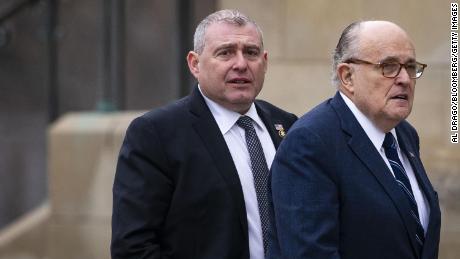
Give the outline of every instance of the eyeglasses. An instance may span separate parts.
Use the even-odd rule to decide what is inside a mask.
[[[389,78],[394,78],[398,76],[403,66],[411,79],[417,79],[421,77],[423,73],[426,66],[428,65],[417,62],[412,62],[403,64],[396,62],[390,62],[386,63],[384,62],[374,63],[367,61],[355,58],[351,58],[342,63],[365,64],[379,66],[382,70],[382,76]]]

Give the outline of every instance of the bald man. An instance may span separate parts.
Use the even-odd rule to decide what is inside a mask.
[[[416,61],[415,46],[405,31],[393,23],[382,21],[366,21],[351,24],[343,32],[334,53],[333,68],[333,82],[338,90],[334,97],[321,104],[306,114],[293,125],[277,152],[272,167],[271,185],[273,202],[271,244],[269,250],[269,258],[350,259],[437,259],[440,231],[440,209],[437,195],[427,176],[419,156],[419,138],[414,128],[405,120],[411,112],[416,81],[422,74],[426,65]]]

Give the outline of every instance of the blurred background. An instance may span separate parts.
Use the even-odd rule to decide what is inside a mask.
[[[322,0],[139,0],[133,1],[111,0],[0,0],[0,259],[109,258],[111,199],[111,190],[118,151],[127,126],[132,119],[145,111],[165,104],[188,94],[195,83],[186,66],[185,55],[193,47],[192,38],[197,23],[212,11],[225,8],[239,9],[250,16],[262,27],[266,49],[269,53],[269,67],[261,97],[299,116],[335,93],[330,81],[331,54],[344,27],[355,20],[382,19],[392,21],[405,28],[414,41],[418,60],[429,65],[423,76],[417,82],[414,108],[409,120],[418,130],[421,140],[422,160],[440,198],[443,218],[440,258],[460,258],[460,144],[450,144],[450,1],[420,0],[397,1],[355,0],[344,1]]]

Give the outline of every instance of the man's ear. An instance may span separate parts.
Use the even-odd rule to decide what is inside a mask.
[[[199,70],[199,56],[196,52],[192,51],[190,51],[186,57],[188,66],[190,71],[194,76],[196,78],[198,78]]]
[[[341,88],[342,89],[352,95],[354,92],[354,88],[353,79],[354,79],[353,75],[354,71],[352,66],[349,64],[344,63],[340,63],[337,67],[337,75],[340,82]]]
[[[267,72],[268,62],[268,52],[264,50],[263,54],[264,66],[264,72]]]

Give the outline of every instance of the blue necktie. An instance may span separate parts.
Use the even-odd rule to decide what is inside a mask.
[[[247,148],[250,156],[251,165],[258,204],[261,223],[263,241],[264,253],[267,253],[268,241],[269,212],[268,193],[268,178],[269,172],[268,167],[262,147],[250,117],[246,116],[241,116],[236,123],[237,125],[245,130],[245,136]]]
[[[425,239],[424,236],[424,230],[419,219],[417,204],[413,194],[409,179],[403,166],[398,156],[397,149],[397,145],[396,141],[391,132],[386,133],[385,139],[382,146],[384,147],[385,153],[393,171],[396,180],[409,202],[411,206],[411,210],[410,212],[417,226],[416,231],[416,239],[419,245],[420,245],[419,249],[421,250]]]

